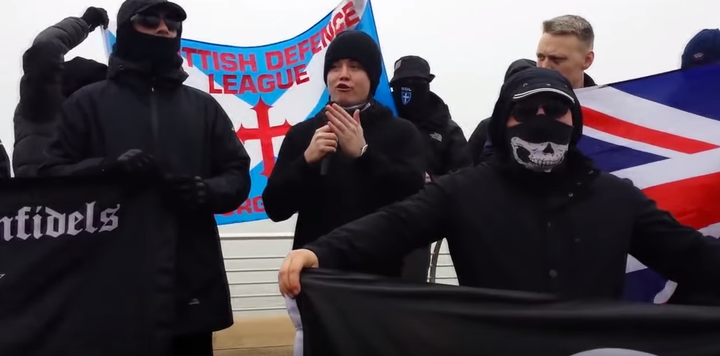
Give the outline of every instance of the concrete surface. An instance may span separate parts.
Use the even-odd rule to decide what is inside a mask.
[[[252,355],[263,356],[291,356],[295,333],[294,327],[289,317],[285,316],[259,317],[250,318],[236,317],[234,325],[227,329],[214,334],[214,340],[215,356],[248,356]]]

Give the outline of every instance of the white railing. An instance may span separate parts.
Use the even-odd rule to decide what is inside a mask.
[[[223,234],[221,238],[223,247],[232,303],[234,313],[255,314],[280,313],[285,311],[285,304],[277,287],[277,275],[280,265],[291,247],[292,235],[279,233],[261,234]],[[433,283],[445,283],[452,284],[455,279],[454,270],[448,252],[443,250],[443,245],[441,241],[434,245],[429,272],[429,281]],[[243,255],[235,251],[268,250],[268,254]],[[444,273],[438,276],[438,270],[453,269],[451,274]],[[271,246],[259,246],[260,243]]]

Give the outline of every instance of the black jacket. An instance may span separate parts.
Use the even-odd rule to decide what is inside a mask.
[[[471,135],[468,141],[468,148],[474,165],[477,165],[488,160],[492,155],[493,151],[491,142],[487,140],[488,136],[487,129],[488,124],[491,118],[486,118],[480,122]],[[509,77],[525,69],[535,67],[536,63],[530,60],[519,60],[510,65],[506,73],[505,80],[508,80]],[[595,82],[588,74],[584,74],[584,87],[589,87],[596,86]]]
[[[467,147],[467,141],[461,128],[451,118],[449,109],[442,99],[434,93],[430,92],[429,99],[426,104],[428,115],[422,120],[410,120],[418,129],[424,138],[425,144],[425,160],[427,165],[426,172],[434,179],[440,176],[471,166],[472,162]]]
[[[45,159],[44,151],[52,138],[56,116],[64,99],[62,78],[63,64],[63,57],[87,38],[89,31],[87,23],[78,17],[69,17],[37,34],[32,45],[23,55],[23,69],[24,73],[20,81],[20,100],[14,114],[14,134],[15,138],[13,156],[13,169],[16,177],[31,177],[37,175],[37,169]]]
[[[62,107],[57,135],[48,150],[48,163],[40,167],[40,174],[60,176],[65,175],[96,174],[108,167],[122,154],[131,149],[140,149],[155,156],[165,173],[201,176],[210,188],[210,211],[180,216],[177,255],[178,332],[204,332],[222,329],[232,324],[232,318],[228,287],[217,227],[213,214],[225,213],[234,210],[247,198],[250,188],[249,166],[250,159],[236,135],[231,122],[224,110],[209,94],[182,84],[188,75],[181,69],[160,77],[152,77],[139,67],[111,56],[108,80],[85,86],[66,100]]]
[[[361,122],[368,147],[365,153],[354,162],[339,151],[330,157],[328,172],[325,176],[320,176],[320,164],[308,165],[304,158],[304,153],[317,129],[323,126],[327,121],[323,112],[308,120],[293,126],[286,135],[279,152],[277,161],[263,193],[263,202],[267,214],[274,222],[283,221],[298,213],[293,249],[297,249],[340,226],[372,213],[382,207],[401,200],[419,191],[424,184],[424,164],[422,152],[422,141],[416,128],[408,121],[394,117],[390,109],[376,102],[361,113]],[[380,266],[361,269],[366,272],[390,275],[399,274],[402,263],[398,259]]]
[[[565,169],[552,176],[532,175],[518,174],[519,165],[510,165],[507,155],[497,153],[492,162],[442,177],[414,196],[340,228],[305,246],[316,253],[321,267],[344,268],[385,261],[432,242],[429,237],[446,236],[460,285],[476,287],[549,293],[570,299],[622,299],[627,255],[631,254],[644,264],[678,283],[704,284],[720,292],[720,241],[680,224],[668,213],[661,210],[629,181],[594,169],[591,163],[576,150],[572,150]],[[537,75],[533,69],[517,76],[514,88],[504,86],[490,125],[491,140],[498,145],[505,145],[504,128],[511,106],[508,94],[525,80],[524,75]],[[573,145],[581,135],[582,115],[578,104],[574,109]]]

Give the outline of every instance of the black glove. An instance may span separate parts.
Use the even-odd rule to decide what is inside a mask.
[[[121,172],[129,176],[136,177],[149,177],[158,174],[159,169],[155,160],[152,156],[138,149],[131,149],[124,153],[117,159],[116,166]]]
[[[168,176],[165,178],[166,196],[169,200],[178,204],[180,208],[187,210],[194,210],[202,208],[207,204],[209,192],[207,183],[200,177],[184,176]]]
[[[106,30],[109,24],[109,20],[108,15],[105,9],[93,7],[89,7],[81,17],[84,21],[88,24],[90,32],[94,31],[98,26],[102,26]]]

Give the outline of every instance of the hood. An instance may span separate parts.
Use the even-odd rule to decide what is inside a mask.
[[[513,103],[512,98],[513,94],[523,86],[541,82],[553,82],[571,89],[571,84],[560,73],[555,70],[533,67],[521,71],[510,77],[502,86],[500,95],[494,107],[493,113],[488,125],[488,135],[495,148],[494,153],[502,158],[506,157],[510,152],[505,132],[506,125],[509,118]],[[583,123],[581,107],[573,90],[570,89],[566,92],[573,97],[575,104],[571,109],[574,128],[570,143],[571,148],[575,147],[578,141],[582,136],[582,131]]]
[[[512,76],[524,70],[529,68],[533,68],[537,67],[537,62],[529,59],[520,59],[511,63],[506,72],[504,79],[505,82]]]
[[[64,63],[61,75],[62,94],[66,99],[76,91],[83,87],[96,82],[107,79],[108,66],[102,63],[92,60],[80,57],[76,57],[71,60]]]

